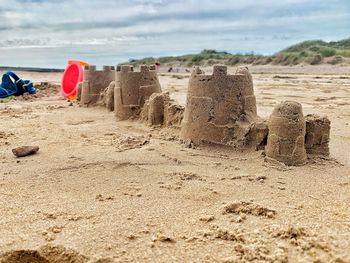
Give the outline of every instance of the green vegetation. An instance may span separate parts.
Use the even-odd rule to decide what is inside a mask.
[[[308,41],[303,42],[289,47],[285,49],[278,53],[278,55],[284,58],[292,56],[298,57],[298,60],[293,61],[298,64],[303,62],[308,63],[312,65],[316,65],[322,63],[325,58],[332,58],[328,60],[327,59],[327,63],[334,64],[342,63],[344,58],[350,58],[350,37],[349,39],[343,40],[336,42],[325,42],[320,40]]]
[[[163,65],[167,65],[172,66],[180,63],[183,66],[191,66],[195,65],[208,66],[219,63],[231,66],[239,64],[246,64],[263,65],[267,64],[284,65],[296,65],[302,63],[313,65],[316,65],[322,63],[328,63],[333,65],[343,63],[350,60],[350,38],[335,42],[327,42],[320,40],[305,41],[301,43],[291,46],[273,55],[269,56],[258,55],[253,53],[247,54],[233,54],[223,51],[218,51],[211,49],[206,49],[198,54],[191,54],[179,56],[172,56],[156,58],[149,57],[138,60],[132,59],[128,62],[133,65],[146,64],[150,64],[158,62]]]

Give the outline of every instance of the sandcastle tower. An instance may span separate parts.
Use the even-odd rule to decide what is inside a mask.
[[[94,104],[98,101],[100,94],[111,82],[115,80],[115,71],[113,66],[104,66],[101,71],[96,70],[96,66],[91,65],[84,68],[84,80],[82,84],[81,91],[80,99],[82,105],[89,106]]]
[[[243,103],[244,113],[248,116],[256,118],[257,114],[256,97],[255,98],[254,92],[254,88],[252,75],[250,73],[247,67],[239,67],[236,72],[236,74],[240,74],[245,75],[243,87],[244,85],[243,94]]]
[[[330,127],[330,122],[328,118],[319,116],[318,115],[310,114],[305,117],[306,123],[306,133],[305,142],[306,152],[309,154],[314,154],[318,155],[329,156],[330,152],[329,151]]]
[[[187,100],[180,136],[181,140],[190,140],[196,144],[205,142],[219,144],[223,144],[240,147],[246,144],[247,135],[250,131],[252,124],[257,117],[256,101],[254,94],[252,78],[249,72],[246,68],[239,69],[234,75],[227,75],[227,66],[215,65],[213,71],[213,75],[206,75],[197,67],[194,68],[190,77],[188,89]]]
[[[106,88],[100,93],[100,97],[97,103],[97,104],[105,107],[111,111],[114,111],[114,97],[115,81],[112,81],[107,88]]]
[[[287,165],[301,165],[305,163],[307,158],[304,141],[306,132],[306,126],[301,104],[291,101],[286,101],[276,106],[268,122],[269,131],[266,149],[266,156],[281,162]]]
[[[175,101],[170,98],[169,93],[153,93],[145,103],[142,109],[140,116],[143,122],[150,126],[157,126],[170,127],[170,126],[178,128],[180,127],[182,119],[183,119],[184,107],[180,105]]]
[[[117,67],[115,78],[116,82],[114,92],[114,108],[116,117],[121,120],[125,120],[139,115],[142,107],[147,99],[154,93],[160,93],[161,89],[158,78],[157,73],[154,66],[150,66],[142,65],[140,68],[140,72],[134,72],[133,66],[127,65],[123,65]]]

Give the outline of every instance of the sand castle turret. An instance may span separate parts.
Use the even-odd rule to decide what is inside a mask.
[[[160,126],[167,127],[171,126],[176,127],[180,127],[183,117],[184,107],[180,105],[170,98],[169,93],[153,93],[145,103],[140,114],[141,120],[150,126]]]
[[[150,66],[142,65],[140,68],[140,72],[134,72],[133,66],[127,65],[123,65],[117,67],[115,78],[114,101],[114,108],[116,117],[121,120],[125,120],[139,115],[142,107],[147,99],[154,93],[160,93],[161,89],[158,78],[157,73],[154,66]]]
[[[107,88],[106,88],[100,93],[100,97],[98,102],[96,103],[98,104],[105,107],[111,111],[114,111],[114,97],[115,81],[112,81]]]
[[[304,141],[306,132],[306,126],[301,104],[291,101],[286,101],[276,106],[268,122],[269,131],[266,149],[266,156],[281,162],[287,165],[301,165],[305,163],[307,158]]]
[[[249,72],[246,68],[239,69],[236,74],[231,75],[227,74],[227,66],[217,65],[213,69],[213,75],[205,75],[198,67],[194,68],[190,77],[188,89],[187,100],[180,136],[184,140],[190,140],[196,143],[206,142],[236,146],[243,146],[239,144],[245,144],[252,125],[257,117],[256,102],[254,94],[252,78]]]
[[[88,106],[94,104],[98,101],[100,94],[111,82],[115,80],[115,71],[113,66],[104,66],[102,70],[96,70],[96,66],[91,65],[84,68],[84,80],[82,84],[81,90],[81,94],[80,98],[82,105]]]
[[[328,118],[319,116],[318,115],[310,114],[305,117],[306,123],[306,133],[305,142],[306,152],[309,154],[313,154],[327,156],[330,154],[329,150],[330,128],[330,122]]]
[[[248,116],[252,117],[256,117],[257,113],[256,98],[254,94],[254,88],[252,75],[250,73],[247,67],[241,67],[237,69],[236,74],[241,74],[245,76],[243,85],[244,86],[243,93],[243,103],[244,113]]]

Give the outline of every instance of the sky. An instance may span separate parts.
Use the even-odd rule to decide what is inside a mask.
[[[107,65],[115,65],[133,58],[142,58],[148,56],[180,55],[198,52],[206,48],[235,53],[244,53],[273,54],[286,47],[304,40],[321,39],[327,41],[350,38],[350,0],[124,0],[0,0],[0,65],[13,66],[64,68],[68,59],[83,60],[98,66]]]

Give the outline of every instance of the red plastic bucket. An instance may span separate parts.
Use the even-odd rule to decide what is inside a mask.
[[[81,66],[78,62],[74,62],[67,66],[67,67],[64,72],[62,79],[61,86],[61,92],[64,97],[68,99],[76,98],[77,92],[77,87],[79,83],[83,81],[83,70]]]

